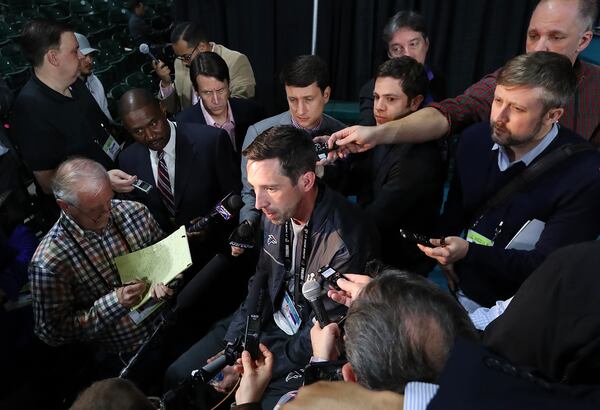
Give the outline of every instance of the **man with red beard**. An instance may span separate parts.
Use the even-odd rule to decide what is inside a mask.
[[[539,51],[512,58],[499,72],[490,115],[490,123],[477,124],[463,132],[457,149],[455,177],[450,191],[440,231],[446,235],[457,235],[431,241],[436,247],[428,248],[419,245],[422,251],[442,264],[452,289],[456,290],[459,300],[469,312],[480,306],[488,307],[515,294],[521,284],[544,260],[553,250],[567,245],[597,238],[600,233],[600,219],[596,216],[600,202],[600,155],[580,136],[558,124],[566,105],[577,87],[575,72],[568,57],[553,52]],[[569,149],[573,152],[556,161],[549,159]],[[525,181],[516,188],[506,189],[515,180]],[[533,177],[533,169],[547,168]]]
[[[358,203],[372,218],[378,228],[382,241],[382,258],[385,263],[426,275],[432,266],[431,261],[424,257],[413,244],[402,240],[399,233],[400,228],[423,234],[432,234],[433,224],[438,217],[442,198],[442,189],[445,177],[445,169],[437,141],[432,141],[421,144],[390,144],[380,145],[365,153],[359,154],[353,159],[348,180],[348,187],[344,190],[346,194],[356,194]],[[375,76],[373,95],[373,115],[378,126],[402,118],[416,111],[421,105],[428,92],[429,81],[425,67],[409,55],[388,60],[379,66]]]

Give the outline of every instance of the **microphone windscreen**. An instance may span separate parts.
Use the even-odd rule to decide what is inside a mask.
[[[231,261],[224,254],[217,254],[205,265],[181,291],[177,297],[177,302],[175,310],[185,309],[193,305],[198,299],[199,295],[208,290],[213,280],[231,268]]]
[[[239,226],[237,230],[237,234],[242,238],[246,238],[251,236],[254,234],[254,230],[250,224],[246,223],[244,223]]]
[[[303,296],[310,302],[312,302],[316,300],[320,297],[322,292],[321,287],[316,280],[308,280],[303,284],[302,289]]]
[[[240,195],[231,195],[225,202],[224,206],[231,212],[235,212],[239,211],[242,207],[243,206],[243,202]]]
[[[139,51],[144,54],[149,54],[150,50],[148,44],[144,43],[141,43],[139,47]]]

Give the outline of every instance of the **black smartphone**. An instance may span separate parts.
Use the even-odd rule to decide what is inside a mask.
[[[317,362],[306,365],[304,373],[304,385],[309,385],[319,381],[343,381],[342,368],[347,361],[343,360],[336,360],[338,361]]]
[[[248,351],[253,359],[257,359],[259,352],[260,321],[260,316],[258,315],[252,314],[248,316],[244,336],[243,346],[244,350]]]
[[[420,244],[427,247],[431,247],[432,248],[436,246],[430,242],[429,238],[424,235],[412,233],[403,229],[400,229],[399,231],[402,237],[406,240],[410,241],[414,243]]]
[[[337,290],[342,290],[337,284],[337,280],[341,278],[348,280],[344,275],[332,268],[328,266],[324,266],[319,269],[317,273],[321,275],[329,284]]]

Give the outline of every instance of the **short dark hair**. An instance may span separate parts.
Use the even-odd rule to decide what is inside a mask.
[[[411,57],[407,56],[403,56],[398,58],[393,58],[386,61],[379,66],[374,79],[382,77],[391,77],[400,81],[402,89],[408,98],[409,104],[417,95],[427,96],[429,85],[429,79],[424,66]]]
[[[403,28],[409,28],[414,31],[422,34],[425,39],[428,39],[427,27],[424,19],[422,15],[413,11],[400,11],[390,18],[384,27],[382,37],[386,44],[390,42],[397,31]]]
[[[542,100],[546,110],[559,107],[564,107],[576,90],[577,84],[576,75],[571,62],[565,55],[546,51],[538,51],[520,55],[508,61],[499,73],[496,83],[502,86],[526,86],[534,88],[539,87],[543,89]]]
[[[249,161],[261,161],[271,159],[278,159],[281,165],[282,175],[287,176],[291,181],[294,186],[297,182],[299,177],[306,172],[315,172],[315,164],[318,159],[316,153],[313,143],[305,132],[290,125],[273,126],[259,134],[256,138],[242,153]]]
[[[196,89],[198,88],[196,79],[198,75],[202,75],[215,78],[220,81],[229,83],[230,79],[228,66],[221,56],[213,52],[201,52],[191,62],[189,67],[190,73],[190,78],[192,83]]]
[[[389,269],[382,272],[365,287],[357,299],[349,308],[345,325],[345,342],[348,359],[360,383],[372,390],[388,390],[402,393],[407,383],[412,381],[435,382],[444,366],[456,336],[461,336],[470,340],[476,340],[476,332],[466,312],[450,295],[422,276],[393,269]]]
[[[45,54],[51,49],[59,49],[62,34],[66,32],[74,32],[74,28],[67,24],[46,19],[37,18],[27,22],[23,27],[20,39],[21,48],[24,56],[33,67],[39,67],[43,64]]]
[[[298,87],[306,87],[316,82],[322,93],[330,84],[329,72],[328,67],[324,60],[318,56],[314,55],[301,55],[294,58],[285,65],[281,71],[280,78],[283,84],[287,86]]]
[[[171,43],[175,43],[181,40],[185,41],[189,47],[196,47],[199,43],[204,42],[209,42],[208,38],[204,32],[199,25],[193,22],[180,22],[174,27],[171,33],[170,39]]]

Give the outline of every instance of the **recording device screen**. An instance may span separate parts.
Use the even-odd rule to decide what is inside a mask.
[[[248,351],[253,359],[257,359],[259,352],[259,348],[260,322],[260,315],[248,315],[247,320],[246,327],[244,335],[244,340],[243,344],[244,350]]]
[[[337,290],[341,290],[337,284],[337,280],[341,278],[348,280],[344,275],[332,268],[328,266],[323,266],[325,267],[320,268],[318,272],[329,284]]]
[[[137,179],[132,185],[136,188],[140,190],[145,193],[147,193],[152,189],[152,185],[140,179]]]
[[[304,385],[309,385],[319,381],[343,381],[342,366],[347,362],[344,360],[335,361],[321,362],[312,363],[305,367],[304,380]]]
[[[414,243],[420,244],[427,247],[436,247],[429,240],[429,238],[424,235],[418,234],[413,233],[402,229],[400,229],[399,232],[404,239],[410,241]]]
[[[327,154],[330,150],[328,146],[327,142],[315,142],[314,145],[315,147],[315,151],[320,161],[327,157]]]

